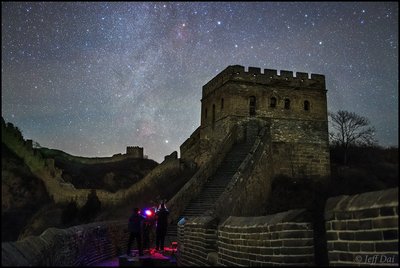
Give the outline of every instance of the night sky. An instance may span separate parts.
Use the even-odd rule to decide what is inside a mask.
[[[25,139],[32,139],[45,147],[59,149],[74,155],[94,157],[125,153],[126,147],[136,145],[144,147],[144,154],[160,163],[164,156],[176,150],[200,124],[200,103],[202,86],[229,65],[237,65],[322,74],[326,76],[328,111],[346,110],[367,117],[377,130],[376,137],[381,146],[398,146],[398,4],[394,2],[323,3],[289,2],[257,2],[253,3],[237,2],[181,2],[149,2],[91,3],[86,2],[46,3],[2,2],[2,116],[20,128]]]

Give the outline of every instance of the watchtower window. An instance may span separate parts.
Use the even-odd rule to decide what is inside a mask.
[[[249,101],[249,112],[250,116],[254,116],[256,113],[256,97],[254,96],[250,96]]]
[[[305,111],[309,111],[310,107],[310,105],[309,101],[305,100],[304,103],[304,109]]]
[[[221,101],[221,111],[224,107],[224,98],[222,98]]]
[[[205,119],[207,119],[207,111],[208,113],[207,109],[206,107],[205,111],[204,115],[205,113]]]
[[[290,100],[289,99],[285,99],[285,103],[284,108],[286,109],[290,109]]]
[[[270,107],[275,108],[276,106],[277,99],[274,97],[273,96],[270,100]]]

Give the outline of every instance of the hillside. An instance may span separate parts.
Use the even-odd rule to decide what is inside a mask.
[[[2,242],[7,241],[15,241],[30,219],[41,207],[52,203],[47,193],[44,185],[42,181],[31,173],[31,172],[24,162],[11,151],[10,151],[6,145],[2,143]]]
[[[2,117],[2,242],[19,240],[32,235],[39,235],[49,227],[63,228],[101,220],[109,220],[124,219],[129,215],[132,205],[141,206],[153,205],[163,199],[169,199],[183,186],[196,170],[181,165],[179,160],[171,157],[159,165],[156,161],[145,159],[134,159],[129,155],[119,154],[112,157],[92,158],[73,156],[59,150],[44,148],[32,148],[32,141],[24,139],[20,130],[10,122],[6,123]],[[59,179],[63,179],[75,184],[74,187],[67,186],[62,193],[65,182],[59,183]],[[84,198],[84,203],[77,207],[77,194]],[[59,198],[66,192],[72,197],[65,201]],[[116,205],[109,201],[117,200],[122,197],[126,200]],[[94,195],[87,193],[94,192]]]
[[[59,150],[44,148],[38,148],[39,151],[44,158],[53,158],[55,161],[55,166],[63,171],[62,176],[64,180],[73,184],[78,189],[85,189],[89,188],[98,189],[103,189],[112,192],[127,188],[139,181],[159,164],[153,160],[147,159],[124,158],[120,157],[118,159],[108,158],[86,158],[73,156]]]

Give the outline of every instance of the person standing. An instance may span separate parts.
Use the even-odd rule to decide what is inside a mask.
[[[134,239],[136,239],[138,249],[139,253],[139,256],[143,256],[142,240],[141,235],[142,237],[143,223],[145,217],[140,214],[140,209],[138,208],[134,208],[132,214],[129,219],[128,225],[128,229],[130,233],[127,248],[127,255],[130,256],[131,245]]]
[[[159,250],[163,251],[164,249],[164,245],[165,237],[167,232],[168,220],[169,211],[166,207],[164,202],[162,202],[159,207],[159,208],[156,212],[157,219],[156,224],[156,250],[161,251]]]

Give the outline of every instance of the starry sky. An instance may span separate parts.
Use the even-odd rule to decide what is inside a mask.
[[[326,76],[328,111],[346,110],[367,117],[376,129],[376,138],[381,146],[398,146],[398,4],[394,2],[212,2],[42,2],[2,2],[2,68],[1,91],[2,117],[20,128],[25,139],[32,139],[42,146],[62,150],[73,155],[93,157],[109,156],[126,152],[126,146],[144,146],[144,154],[158,162],[178,148],[200,124],[200,103],[202,86],[229,65],[237,65],[322,74]]]

